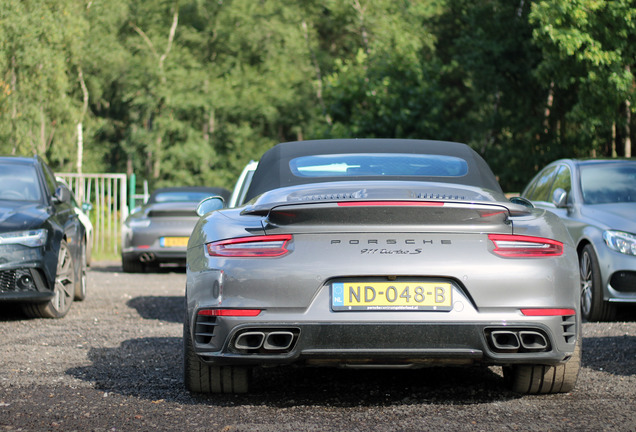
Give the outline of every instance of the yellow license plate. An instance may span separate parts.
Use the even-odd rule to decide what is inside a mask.
[[[160,239],[160,245],[163,247],[186,247],[189,239],[189,237],[163,237],[161,238]]]
[[[332,284],[332,310],[337,311],[359,310],[364,311],[410,311],[414,310],[447,311],[452,310],[452,291],[451,284],[446,282],[345,282],[345,283],[337,282]]]

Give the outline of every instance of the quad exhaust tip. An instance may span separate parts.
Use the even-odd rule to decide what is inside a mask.
[[[238,336],[234,344],[235,348],[241,350],[256,350],[260,349],[263,344],[266,335],[262,332],[245,332]]]
[[[288,350],[291,346],[293,342],[294,338],[294,334],[289,331],[275,331],[267,334],[263,347],[266,350],[270,351],[277,350],[281,351]]]
[[[155,256],[154,253],[147,252],[143,252],[139,257],[140,262],[145,263],[149,263],[154,261],[155,260]]]
[[[538,332],[534,331],[519,331],[519,337],[521,344],[521,346],[528,350],[533,350],[542,351],[548,349],[548,343],[544,335]]]
[[[295,341],[297,332],[289,330],[266,330],[262,331],[246,331],[238,335],[234,341],[233,346],[236,350],[243,351],[259,351],[268,353],[285,352],[290,350]]]
[[[500,352],[512,353],[517,352],[537,352],[549,350],[549,344],[545,335],[539,331],[531,330],[492,330],[490,333],[490,342],[495,351]]]
[[[510,331],[501,331],[493,331],[491,334],[491,340],[494,346],[497,350],[504,351],[517,351],[520,347],[520,342],[517,333]]]

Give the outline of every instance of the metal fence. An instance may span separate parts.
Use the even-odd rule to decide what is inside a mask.
[[[89,202],[93,207],[89,214],[93,226],[92,247],[93,253],[112,253],[118,255],[120,250],[121,225],[128,215],[129,211],[127,197],[127,176],[123,174],[88,174],[66,173],[55,173],[68,183],[73,191],[80,205],[84,202]]]

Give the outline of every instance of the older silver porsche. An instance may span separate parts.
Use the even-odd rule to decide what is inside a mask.
[[[256,367],[283,365],[374,368],[415,368],[437,366],[502,366],[505,381],[513,391],[528,394],[570,392],[576,384],[581,359],[581,329],[577,254],[570,235],[558,217],[519,198],[508,200],[486,162],[467,145],[451,142],[386,139],[344,139],[281,143],[263,154],[247,188],[244,205],[225,209],[221,198],[209,198],[198,206],[200,217],[187,246],[186,311],[183,332],[185,386],[192,392],[236,393],[249,391],[251,371]]]

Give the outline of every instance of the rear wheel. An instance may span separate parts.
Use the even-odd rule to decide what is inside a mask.
[[[504,377],[511,390],[518,393],[527,394],[541,394],[566,393],[573,390],[575,386],[580,368],[581,356],[581,342],[579,340],[570,359],[563,364],[555,365],[515,365],[504,368]]]
[[[190,334],[189,320],[186,314],[183,330],[184,368],[184,380],[185,386],[190,392],[205,393],[247,393],[249,389],[249,383],[251,376],[251,369],[246,367],[228,366],[214,366],[203,363],[199,358],[194,351]]]
[[[87,267],[86,242],[84,241],[81,246],[80,256],[80,260],[79,279],[75,286],[75,292],[74,299],[78,301],[82,301],[86,298],[87,288]]]
[[[39,303],[25,304],[23,308],[26,314],[32,317],[43,318],[63,318],[69,311],[75,296],[75,271],[73,259],[66,241],[62,240],[60,247],[54,287],[54,297],[46,303]]]
[[[592,246],[588,244],[582,250],[579,259],[579,263],[581,290],[581,313],[584,321],[605,321],[614,319],[616,312],[616,306],[603,300],[603,290],[599,262]]]

